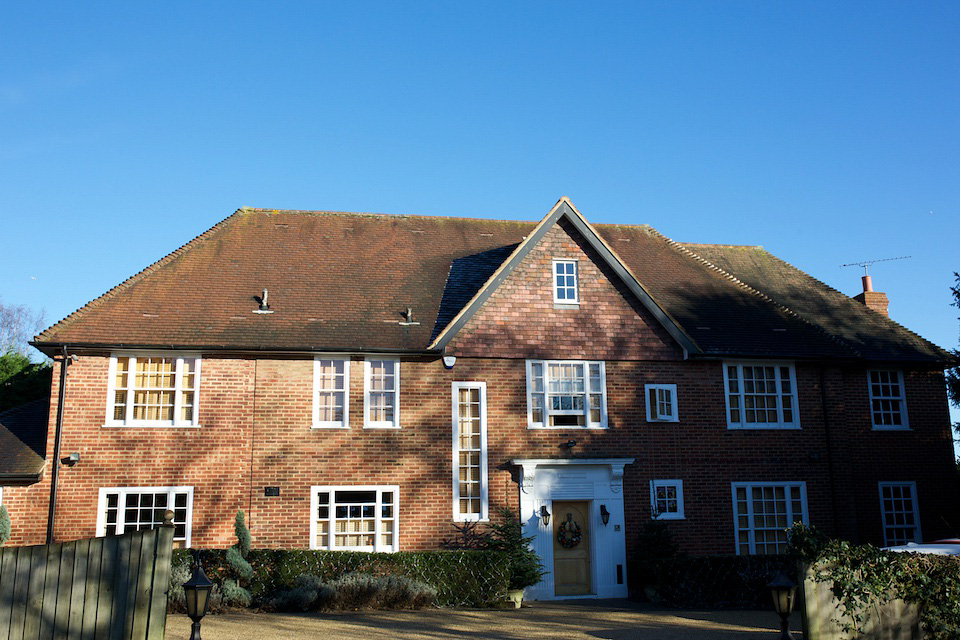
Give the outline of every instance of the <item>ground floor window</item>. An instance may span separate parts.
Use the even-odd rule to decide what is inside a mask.
[[[684,519],[683,484],[681,479],[656,479],[650,481],[650,489],[651,507],[654,517],[658,519]]]
[[[110,536],[153,528],[162,524],[165,511],[170,510],[174,511],[174,545],[180,547],[190,547],[193,487],[130,487],[126,488],[103,488],[99,489],[97,536]]]
[[[883,522],[884,540],[885,546],[902,545],[911,542],[921,542],[920,523],[917,505],[916,488],[915,482],[879,482],[879,488]]]
[[[397,515],[399,491],[398,486],[314,486],[311,493],[311,548],[318,549],[392,552],[397,550]]]
[[[796,522],[808,523],[806,491],[804,482],[775,483],[765,482],[761,483],[732,483],[732,488],[736,535],[736,549],[738,554],[774,554],[784,552],[787,544],[787,535],[786,530]]]

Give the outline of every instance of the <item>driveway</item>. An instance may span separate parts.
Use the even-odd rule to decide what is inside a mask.
[[[434,609],[417,611],[384,611],[298,614],[261,614],[245,612],[209,616],[202,621],[203,640],[289,640],[307,638],[366,640],[431,638],[492,639],[517,639],[544,638],[569,640],[590,639],[631,640],[771,640],[779,630],[779,622],[773,611],[708,611],[666,609],[625,600],[592,600],[594,601],[533,602],[519,610]],[[167,620],[167,639],[186,640],[190,635],[190,620],[183,614],[170,614]],[[793,615],[791,627],[796,638],[801,639],[798,614]]]

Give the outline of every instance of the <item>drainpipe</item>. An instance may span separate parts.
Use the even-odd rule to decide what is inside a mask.
[[[837,492],[833,453],[833,446],[831,440],[831,424],[828,405],[826,386],[826,363],[821,363],[820,370],[820,392],[821,408],[823,417],[825,445],[827,450],[827,457],[828,475],[830,486],[831,507],[834,535],[839,536],[840,534],[838,528],[839,524],[838,513]]]
[[[59,469],[65,395],[65,389],[67,377],[67,371],[71,358],[67,353],[67,348],[65,344],[62,348],[62,356],[60,366],[60,378],[58,394],[58,403],[56,420],[54,449],[52,463],[52,470],[51,489],[48,514],[46,544],[52,544],[54,539],[54,521],[55,517]]]

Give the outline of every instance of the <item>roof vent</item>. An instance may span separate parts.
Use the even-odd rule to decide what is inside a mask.
[[[418,325],[421,323],[413,321],[413,311],[411,307],[407,307],[405,313],[402,314],[405,320],[398,323],[402,326]]]
[[[254,299],[259,303],[259,307],[252,312],[262,314],[268,314],[273,313],[268,303],[268,290],[264,288],[260,297],[254,296]]]

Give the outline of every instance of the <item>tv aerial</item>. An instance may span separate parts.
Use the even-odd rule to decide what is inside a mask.
[[[912,258],[912,256],[903,256],[899,257],[895,257],[860,261],[860,262],[849,263],[840,265],[840,267],[845,267],[858,266],[864,268],[864,276],[869,276],[868,269],[870,265],[881,262],[900,260]]]

